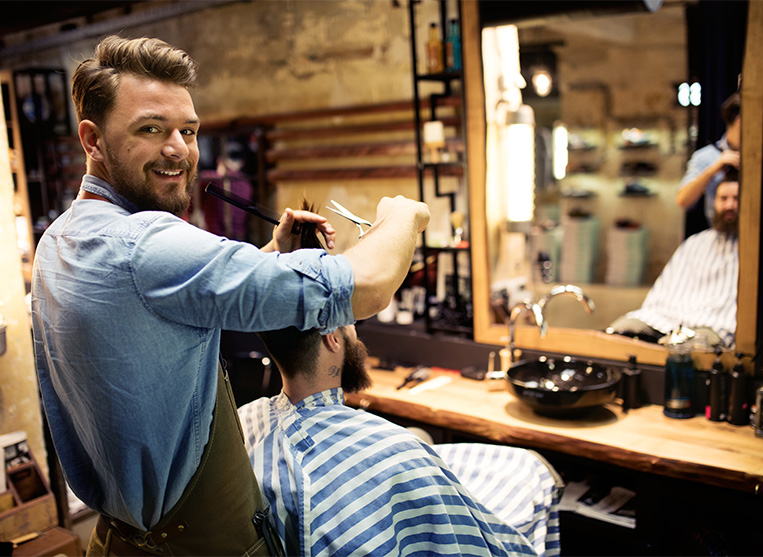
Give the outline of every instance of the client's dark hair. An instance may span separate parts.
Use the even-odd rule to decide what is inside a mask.
[[[321,338],[318,328],[300,332],[295,326],[279,330],[258,332],[268,351],[282,373],[288,377],[292,377],[297,373],[314,373],[316,367]],[[317,232],[317,226],[312,223],[300,223],[301,249],[323,248]],[[300,208],[318,214],[315,206],[303,198]]]
[[[729,165],[724,165],[724,175],[723,182],[739,182],[739,171],[736,167]]]
[[[318,329],[313,329],[301,331],[295,327],[289,327],[284,329],[259,332],[257,333],[264,343],[267,350],[281,372],[286,376],[291,378],[299,374],[309,375],[315,373],[321,340],[321,336]]]

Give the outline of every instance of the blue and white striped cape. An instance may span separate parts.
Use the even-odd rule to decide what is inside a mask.
[[[446,445],[431,447],[410,432],[380,417],[345,406],[341,388],[318,393],[293,406],[283,392],[278,397],[259,399],[239,408],[248,451],[264,497],[271,506],[275,528],[283,540],[288,555],[322,556],[369,555],[419,556],[428,555],[559,555],[558,507],[560,494],[548,467],[530,451],[486,445]],[[485,505],[474,497],[466,485],[484,494]]]
[[[737,319],[738,237],[719,233],[713,229],[708,229],[688,237],[675,251],[647,295],[641,308],[625,314],[625,318],[635,318],[666,334],[677,329],[682,324],[687,327],[708,327],[715,331],[729,346],[733,345]]]

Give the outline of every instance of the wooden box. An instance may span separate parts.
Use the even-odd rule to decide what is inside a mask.
[[[83,552],[79,536],[73,532],[59,527],[54,527],[42,533],[33,539],[19,544],[12,552],[13,557],[27,556],[32,557],[56,557],[62,555],[68,557],[82,557]]]
[[[8,491],[12,497],[12,507],[0,513],[0,541],[9,541],[31,533],[44,531],[59,524],[55,499],[33,456],[30,461],[6,469],[6,475]]]

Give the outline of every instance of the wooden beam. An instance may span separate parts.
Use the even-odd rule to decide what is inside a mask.
[[[759,54],[763,48],[763,2],[750,2],[742,78],[741,99],[741,116],[742,120],[741,138],[740,191],[739,272],[736,344],[736,351],[752,354],[756,352],[760,274],[760,247],[761,189],[763,182],[763,67]]]
[[[416,154],[416,143],[412,140],[360,143],[336,145],[327,145],[272,149],[267,151],[266,158],[268,162],[274,162],[286,160],[299,160],[321,158],[334,158],[380,156],[403,156]],[[445,141],[449,152],[463,152],[463,141],[456,139],[449,139]]]
[[[202,128],[206,132],[222,133],[240,128],[265,126],[288,122],[298,122],[323,118],[333,118],[343,116],[354,116],[380,114],[413,110],[413,100],[402,100],[384,103],[313,109],[309,110],[239,117],[233,117],[229,119],[215,120],[204,122]],[[436,103],[437,107],[457,107],[461,105],[460,97],[436,97]],[[429,99],[420,101],[421,109],[429,108]]]
[[[416,178],[417,172],[415,165],[401,165],[399,166],[380,166],[332,168],[298,169],[275,169],[268,172],[266,177],[270,183],[290,181],[350,180],[402,178]],[[440,166],[438,170],[440,176],[454,176],[458,177],[463,175],[463,168],[455,166]],[[431,169],[425,169],[425,173],[431,173]]]
[[[408,120],[382,121],[342,126],[327,126],[308,128],[277,128],[268,130],[265,135],[269,141],[331,137],[348,135],[376,134],[381,132],[402,131],[414,130],[414,120]],[[440,118],[446,128],[461,124],[461,118],[454,116]]]

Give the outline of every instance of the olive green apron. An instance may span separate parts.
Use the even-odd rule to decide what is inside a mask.
[[[141,531],[114,519],[102,517],[91,538],[88,555],[102,552],[106,555],[179,555],[252,556],[283,555],[280,542],[268,519],[268,510],[263,504],[259,487],[243,442],[243,434],[227,372],[219,365],[217,396],[209,439],[198,468],[178,502],[150,532]],[[93,541],[100,542],[100,547],[93,547]]]

